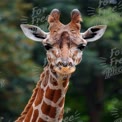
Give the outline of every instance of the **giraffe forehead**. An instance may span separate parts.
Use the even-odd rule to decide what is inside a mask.
[[[66,32],[70,33],[68,34],[74,34],[71,32],[75,32],[75,34],[78,33],[76,34],[80,34],[80,30],[76,28],[77,27],[70,24],[65,25],[63,24],[59,25],[61,24],[58,25],[58,24],[55,25],[54,25],[50,28],[49,32],[50,30],[51,35],[55,34],[56,32],[61,35],[61,33]]]
[[[50,31],[50,35],[48,41],[48,42],[57,46],[67,44],[69,43],[73,45],[73,44],[77,45],[81,43],[84,43],[84,40],[82,40],[80,33],[74,30],[67,29],[63,29],[63,30],[54,31],[52,34]]]

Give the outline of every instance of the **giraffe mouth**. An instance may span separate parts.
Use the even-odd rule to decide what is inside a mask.
[[[60,74],[61,74],[65,75],[66,73],[66,75],[69,74],[73,73],[76,69],[75,66],[71,67],[67,66],[68,67],[62,67],[64,66],[60,67],[54,67],[54,70]]]

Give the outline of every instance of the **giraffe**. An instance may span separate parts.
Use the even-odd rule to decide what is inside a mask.
[[[83,20],[82,19],[80,12],[78,9],[73,9],[71,13],[71,21],[67,24],[65,25],[60,22],[60,13],[58,9],[53,9],[48,17],[49,28],[49,32],[44,32],[43,30],[36,26],[27,24],[21,24],[21,28],[25,35],[29,38],[35,41],[38,41],[42,43],[46,50],[47,59],[48,63],[45,67],[36,86],[30,99],[24,110],[21,114],[20,117],[14,122],[62,122],[63,118],[65,99],[69,84],[69,80],[71,76],[71,75],[76,69],[76,65],[77,65],[81,62],[82,58],[83,50],[87,44],[88,42],[92,42],[97,40],[102,37],[105,31],[107,26],[105,25],[99,25],[91,27],[83,33],[80,32],[81,28],[81,24],[79,23]]]

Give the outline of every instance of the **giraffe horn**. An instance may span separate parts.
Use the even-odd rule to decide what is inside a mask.
[[[71,13],[71,22],[75,23],[79,23],[83,21],[81,15],[80,11],[77,9],[73,9]]]
[[[58,9],[53,9],[50,14],[48,18],[48,23],[51,24],[49,23],[59,22],[60,17],[60,13]]]
[[[69,24],[70,28],[72,28],[74,30],[78,30],[80,33],[81,26],[80,22],[82,22],[82,19],[80,11],[77,9],[73,9],[71,13],[71,22]]]

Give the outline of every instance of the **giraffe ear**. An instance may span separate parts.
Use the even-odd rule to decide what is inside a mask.
[[[84,39],[88,42],[92,42],[97,40],[101,38],[103,35],[107,27],[106,25],[97,25],[99,26],[94,26],[89,28],[88,30],[83,33],[81,33],[83,39]]]
[[[20,26],[25,35],[30,39],[34,40],[35,41],[41,41],[46,38],[48,33],[45,32],[38,27],[33,25],[25,24],[21,24]]]

